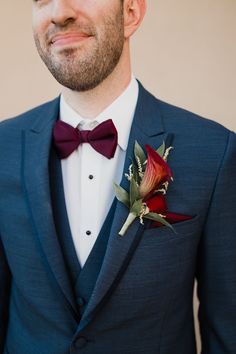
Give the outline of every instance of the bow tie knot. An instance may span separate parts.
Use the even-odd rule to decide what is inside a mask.
[[[60,120],[55,123],[53,131],[54,144],[58,154],[61,159],[67,158],[70,154],[78,148],[80,144],[85,143],[89,143],[95,150],[109,159],[114,156],[117,145],[118,136],[117,135],[117,131],[111,119],[103,122],[96,127],[92,130],[85,130],[81,131],[77,128],[75,128],[68,124]]]
[[[79,131],[80,135],[81,144],[82,143],[87,143],[91,142],[89,140],[89,132],[91,131],[87,130],[82,130],[84,131]]]

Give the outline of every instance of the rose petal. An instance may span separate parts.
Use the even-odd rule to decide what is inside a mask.
[[[149,145],[145,145],[148,159],[147,160],[147,164],[145,172],[142,180],[140,186],[140,195],[142,198],[146,197],[155,190],[161,185],[165,182],[170,180],[172,176],[172,172],[167,164],[156,151],[152,149]]]
[[[171,224],[173,224],[177,223],[181,221],[184,221],[192,219],[194,217],[190,216],[181,214],[170,213],[168,211],[165,215],[165,220]],[[153,221],[150,226],[152,228],[159,227],[163,226],[163,224]]]
[[[185,215],[181,214],[177,214],[169,212],[166,215],[166,219],[169,223],[174,224],[172,223],[177,223],[181,221],[184,221],[192,219],[192,216]]]
[[[145,201],[145,202],[150,210],[150,212],[153,212],[163,214],[167,211],[167,207],[164,195],[158,194],[154,196]]]

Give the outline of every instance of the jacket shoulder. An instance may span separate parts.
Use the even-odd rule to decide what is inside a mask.
[[[198,170],[209,168],[211,166],[212,171],[218,171],[219,168],[228,151],[232,151],[231,156],[236,155],[236,134],[221,124],[210,119],[202,117],[197,114],[184,109],[159,100],[158,101],[159,111],[161,111],[162,118],[166,131],[173,134],[175,143],[182,157],[187,155],[187,158],[191,157],[194,162],[195,166],[198,166]]]
[[[143,111],[146,111],[146,107],[149,107],[149,114],[160,116],[165,131],[172,133],[175,135],[181,135],[185,137],[191,138],[195,140],[196,138],[201,139],[207,139],[208,137],[219,136],[224,139],[228,137],[230,133],[235,134],[221,124],[211,119],[203,117],[195,113],[188,110],[164,101],[155,96],[144,88],[139,81],[140,94],[142,99]]]
[[[47,114],[57,105],[59,104],[59,97],[56,98],[43,104],[42,104],[27,111],[14,117],[9,118],[4,120],[0,122],[0,135],[8,133],[13,130],[19,130],[26,129],[32,126],[37,118],[37,117],[41,116],[46,113]]]
[[[178,133],[182,132],[181,133],[189,137],[201,139],[208,138],[216,136],[224,138],[223,139],[228,137],[230,133],[234,133],[227,128],[221,124],[211,119],[203,117],[197,114],[183,108],[178,107],[169,103],[157,99],[160,110],[163,118],[164,124],[168,130],[172,130]]]

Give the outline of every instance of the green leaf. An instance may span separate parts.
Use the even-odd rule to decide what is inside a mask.
[[[162,157],[163,157],[165,152],[165,142],[163,142],[163,144],[155,151]]]
[[[138,199],[140,200],[136,200],[132,206],[131,209],[131,213],[136,214],[134,215],[139,216],[141,212],[143,203],[142,200],[143,199]]]
[[[175,231],[171,224],[166,221],[164,217],[163,219],[159,214],[155,213],[149,213],[144,216],[144,217],[152,220],[155,221],[162,223],[164,225],[170,227],[175,233]]]
[[[134,178],[131,178],[130,183],[130,205],[131,207],[138,198],[139,200],[139,187],[138,187],[136,182]]]
[[[143,165],[147,158],[145,153],[144,151],[137,141],[135,141],[134,150],[134,154],[138,165],[138,162],[139,164],[138,159],[139,159],[142,165]]]
[[[114,182],[115,193],[118,200],[124,204],[129,208],[130,208],[130,200],[128,192],[120,186],[115,183]]]

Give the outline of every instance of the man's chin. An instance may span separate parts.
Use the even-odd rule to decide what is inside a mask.
[[[72,46],[65,46],[67,47],[62,47],[54,48],[52,52],[51,50],[51,56],[55,62],[62,62],[60,61],[64,59],[62,58],[67,58],[69,57],[74,58],[78,55],[79,49],[78,47]]]

